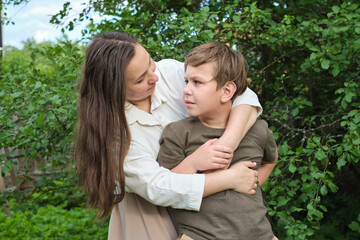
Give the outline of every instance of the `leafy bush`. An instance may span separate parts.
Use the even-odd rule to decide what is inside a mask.
[[[88,239],[107,239],[108,220],[103,223],[102,225],[93,223],[96,214],[95,210],[90,212],[85,208],[78,208],[64,209],[60,206],[56,207],[51,205],[46,205],[35,210],[35,212],[31,211],[24,211],[24,212],[17,210],[17,204],[12,204],[13,213],[11,217],[6,216],[1,210],[0,213],[0,238],[3,239],[19,240],[30,239]]]
[[[34,170],[34,162],[42,163],[38,170],[49,173],[57,173],[54,175],[60,177],[68,171],[66,167],[71,159],[74,134],[74,127],[76,123],[76,89],[82,58],[82,53],[78,44],[67,41],[55,44],[47,43],[38,46],[31,42],[26,43],[23,50],[12,49],[2,61],[2,69],[0,83],[0,116],[1,122],[0,149],[4,149],[5,153],[1,155],[1,160],[5,163],[1,170],[2,175],[8,174],[14,165],[19,165],[17,175],[22,182],[31,180],[31,174]]]

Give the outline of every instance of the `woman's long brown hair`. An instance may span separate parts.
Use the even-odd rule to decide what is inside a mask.
[[[95,37],[88,47],[83,66],[83,71],[79,93],[78,106],[79,117],[78,128],[75,150],[75,155],[78,178],[80,184],[88,195],[88,203],[90,208],[98,208],[97,219],[105,219],[111,211],[113,205],[118,203],[124,198],[125,192],[125,179],[123,165],[124,159],[129,148],[130,140],[130,133],[125,114],[125,70],[128,64],[135,54],[135,46],[138,42],[137,39],[125,33],[113,32],[108,32]],[[120,186],[120,195],[114,195],[117,180]]]

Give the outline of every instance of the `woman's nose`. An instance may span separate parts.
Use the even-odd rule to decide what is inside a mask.
[[[152,71],[151,76],[149,80],[150,85],[151,84],[156,83],[159,79],[159,77],[153,72]]]

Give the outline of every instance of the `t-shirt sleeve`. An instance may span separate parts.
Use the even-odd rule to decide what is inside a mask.
[[[159,165],[169,169],[171,169],[177,166],[185,157],[184,147],[179,138],[171,126],[171,124],[170,124],[165,127],[165,128],[160,139],[160,148],[157,160],[159,163]]]
[[[250,105],[256,107],[258,112],[258,117],[262,112],[263,110],[258,98],[255,92],[254,93],[251,89],[247,88],[244,93],[240,94],[242,95],[237,96],[233,102],[233,108],[239,105],[244,104]]]
[[[275,140],[273,136],[273,134],[271,130],[267,128],[267,141],[264,150],[264,154],[263,161],[266,162],[274,162],[276,158],[276,149],[277,149]]]

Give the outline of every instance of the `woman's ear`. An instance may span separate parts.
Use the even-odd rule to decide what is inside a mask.
[[[223,89],[223,93],[221,97],[221,103],[225,103],[229,101],[231,101],[231,99],[236,91],[237,88],[235,83],[231,81],[229,81],[222,87]]]

